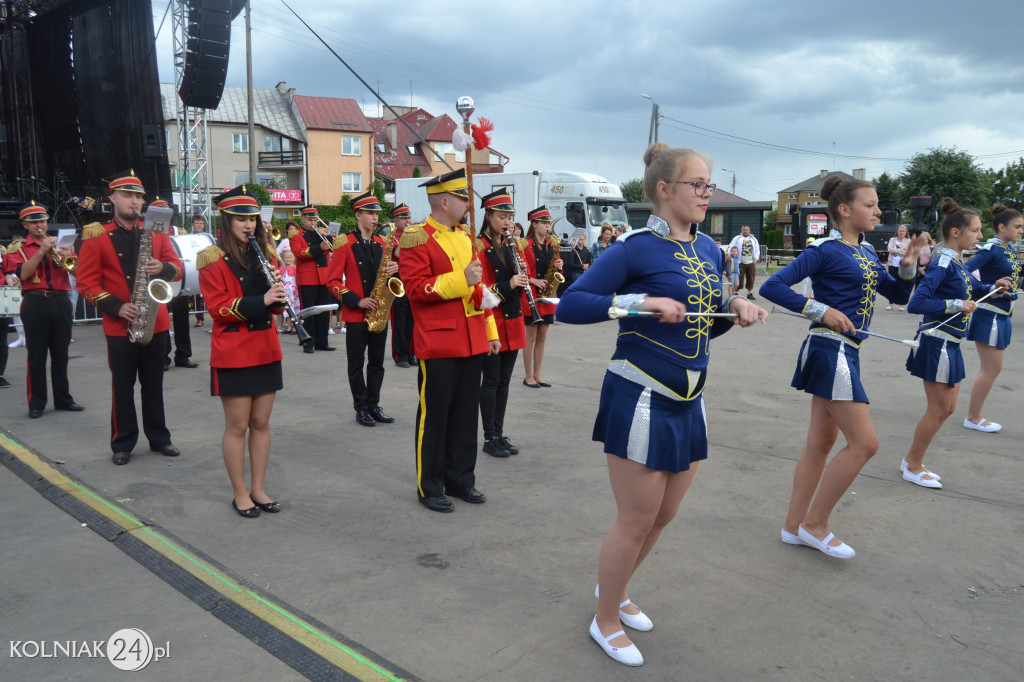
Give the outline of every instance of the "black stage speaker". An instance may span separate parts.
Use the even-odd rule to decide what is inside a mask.
[[[222,96],[228,62],[232,9],[232,0],[188,0],[188,38],[182,82],[179,95],[186,106],[208,109],[216,109]]]
[[[155,157],[162,157],[164,150],[163,138],[161,126],[157,125],[142,125],[143,137],[143,145],[144,157],[148,158]]]

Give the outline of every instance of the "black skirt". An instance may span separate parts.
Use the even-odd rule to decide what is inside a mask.
[[[241,396],[275,392],[283,388],[282,366],[280,360],[270,363],[251,367],[235,368],[211,368],[211,396]]]

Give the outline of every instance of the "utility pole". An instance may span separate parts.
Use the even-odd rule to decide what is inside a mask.
[[[724,172],[728,172],[732,173],[732,194],[735,195],[736,183],[736,172],[729,169],[722,168],[721,170]]]
[[[658,142],[659,106],[654,100],[652,96],[645,94],[640,94],[641,97],[651,100],[652,104],[652,110],[649,137],[649,145]]]
[[[251,5],[250,0],[246,0],[245,11],[246,53],[248,119],[249,182],[256,183],[257,159],[257,148],[255,144],[255,135],[252,60],[251,29]]]

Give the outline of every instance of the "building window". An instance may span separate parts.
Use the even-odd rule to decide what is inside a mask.
[[[797,199],[799,195],[795,194],[789,194],[788,197],[790,199]]]
[[[268,173],[258,172],[256,175],[256,184],[259,184],[269,189],[284,189],[288,187],[288,179],[286,174],[276,173]],[[236,171],[233,173],[235,186],[250,182],[250,177],[248,171]]]
[[[821,206],[823,202],[819,201],[807,201],[809,202],[805,202],[805,206]]]
[[[232,138],[233,148],[233,152],[240,153],[249,153],[249,142],[247,133],[233,133]]]
[[[414,145],[408,145],[407,148],[407,152],[411,155],[418,155],[418,151],[416,146]]]
[[[387,151],[386,149],[386,145],[382,143],[378,143],[376,146],[377,152],[381,153],[385,153]]]
[[[816,192],[809,192],[808,195],[808,197],[813,198],[818,197],[820,193]]]
[[[291,151],[291,139],[286,137],[273,135],[264,135],[264,152],[274,152]]]
[[[362,192],[362,173],[349,173],[347,172],[342,174],[343,191],[348,192]]]
[[[171,145],[170,130],[166,128],[164,129],[165,137],[165,150],[171,150]]]
[[[710,230],[711,234],[723,234],[724,220],[724,215],[720,213],[713,213],[711,216],[711,225]]]
[[[794,206],[800,205],[796,202],[790,202],[786,204],[786,205],[784,213],[789,214]]]
[[[361,139],[356,136],[342,136],[342,155],[361,156]]]
[[[465,162],[465,151],[457,151],[452,143],[448,142],[436,142],[432,144],[435,151],[435,155],[439,161],[443,161],[445,156],[450,154],[454,155],[457,162]]]

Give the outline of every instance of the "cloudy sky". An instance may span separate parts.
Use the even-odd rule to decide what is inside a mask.
[[[507,170],[560,169],[595,172],[617,183],[643,174],[641,157],[648,140],[652,97],[660,107],[659,138],[673,146],[694,147],[714,156],[713,181],[730,190],[735,172],[737,194],[751,200],[774,199],[777,191],[827,169],[867,168],[867,177],[900,173],[911,155],[939,146],[966,149],[984,168],[1000,168],[1024,155],[1024,63],[1017,46],[1024,8],[1020,0],[895,0],[858,2],[730,0],[700,3],[519,0],[512,1],[356,2],[337,0],[252,0],[254,86],[268,89],[283,80],[303,95],[351,98],[361,102],[368,117],[379,115],[375,97],[288,11],[285,1],[391,104],[413,105],[460,119],[453,106],[458,95],[474,97],[477,112],[495,123],[492,146],[511,158]],[[234,21],[228,84],[245,86],[244,14]],[[161,80],[173,81],[170,16],[158,35]],[[161,25],[167,0],[153,0],[154,27]]]

